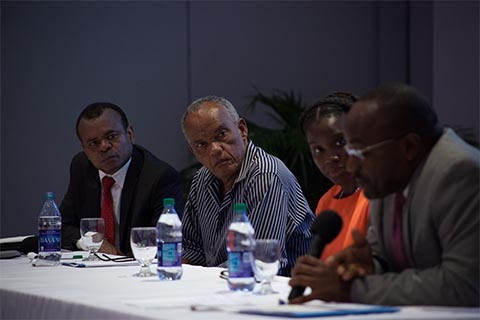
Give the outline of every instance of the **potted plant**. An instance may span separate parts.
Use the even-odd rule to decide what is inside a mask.
[[[249,136],[256,145],[261,147],[266,151],[282,160],[295,176],[299,182],[311,208],[315,210],[318,201],[321,195],[327,191],[332,185],[330,181],[322,175],[316,167],[311,156],[308,146],[299,126],[298,120],[305,107],[301,97],[292,91],[288,92],[279,90],[275,91],[269,95],[266,95],[257,90],[255,94],[251,96],[248,108],[249,112],[262,111],[269,115],[276,128],[272,129],[257,125],[247,119],[249,131]]]

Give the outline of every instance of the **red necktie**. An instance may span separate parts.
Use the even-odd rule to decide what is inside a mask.
[[[102,201],[101,217],[104,218],[105,224],[105,239],[113,245],[115,245],[115,236],[114,232],[115,228],[113,202],[113,200],[111,192],[111,188],[115,182],[113,178],[106,176],[102,179],[103,190]]]
[[[407,259],[405,255],[403,237],[403,208],[406,200],[402,192],[398,192],[395,196],[394,214],[393,218],[392,241],[392,254],[395,266],[400,270],[408,268],[409,266]]]

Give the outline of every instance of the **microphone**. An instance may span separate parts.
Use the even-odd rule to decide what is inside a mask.
[[[315,219],[312,224],[310,229],[313,236],[310,246],[307,252],[308,255],[318,258],[320,257],[326,245],[336,238],[342,227],[342,221],[339,215],[334,210],[323,210]],[[292,288],[287,300],[291,300],[304,294],[305,287],[300,286],[296,286]]]

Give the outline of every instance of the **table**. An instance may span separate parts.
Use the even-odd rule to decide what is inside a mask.
[[[229,292],[226,280],[219,278],[221,268],[206,268],[197,266],[183,265],[183,278],[178,281],[159,281],[157,277],[143,278],[131,277],[140,267],[132,265],[106,267],[78,268],[65,266],[51,267],[33,267],[27,257],[22,256],[12,259],[0,261],[0,319],[26,319],[30,318],[41,319],[166,319],[284,319],[286,318],[249,315],[237,313],[239,305],[264,306],[277,306],[279,299],[286,299],[290,290],[287,277],[275,277],[273,285],[278,294],[263,296],[254,295],[251,293]],[[479,319],[478,309],[467,309],[406,307],[395,313],[362,316],[324,317],[320,319],[450,319],[454,318],[469,319]],[[191,306],[197,306],[201,311],[192,311]],[[217,311],[212,310],[212,306],[217,306]]]

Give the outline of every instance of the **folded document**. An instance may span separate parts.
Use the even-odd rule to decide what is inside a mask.
[[[287,305],[287,304],[275,306],[263,306],[247,308],[243,308],[237,312],[239,313],[259,315],[275,316],[299,318],[314,317],[352,315],[362,314],[389,313],[399,311],[399,308],[386,306],[370,305],[343,303],[327,303],[319,301],[313,301],[315,302],[299,305]]]

